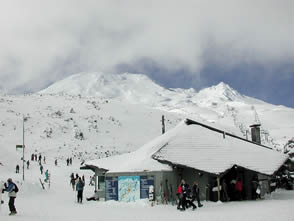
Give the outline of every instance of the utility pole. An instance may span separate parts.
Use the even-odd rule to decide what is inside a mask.
[[[163,114],[162,117],[162,121],[161,119],[162,125],[162,134],[166,133],[165,132],[165,119]]]

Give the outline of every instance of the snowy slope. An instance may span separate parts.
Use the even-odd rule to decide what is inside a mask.
[[[223,83],[197,92],[192,89],[166,89],[156,84],[145,76],[132,74],[108,75],[101,73],[86,73],[75,75],[56,83],[37,94],[16,96],[1,94],[0,102],[0,181],[5,181],[9,176],[18,183],[20,190],[16,202],[18,213],[15,217],[8,217],[7,195],[4,196],[5,203],[0,210],[0,220],[88,220],[97,220],[97,215],[100,220],[171,220],[236,220],[236,216],[240,220],[293,220],[292,207],[294,200],[293,191],[289,192],[279,191],[270,196],[265,200],[222,203],[203,202],[204,206],[196,211],[179,212],[173,205],[158,205],[151,207],[145,201],[127,204],[114,202],[85,202],[81,205],[76,203],[76,192],[72,191],[69,184],[69,176],[71,172],[85,174],[87,183],[92,172],[79,170],[81,162],[123,153],[135,150],[154,138],[161,134],[161,117],[164,113],[166,120],[166,130],[173,128],[182,120],[187,117],[215,126],[239,135],[244,136],[249,125],[255,122],[260,122],[263,126],[262,140],[270,145],[282,146],[293,137],[294,121],[294,109],[269,104],[255,99],[244,96]],[[42,190],[39,181],[40,174],[37,162],[32,162],[29,170],[25,170],[26,181],[22,183],[22,174],[14,174],[15,164],[21,164],[22,151],[15,148],[15,144],[22,144],[22,131],[23,115],[25,119],[25,159],[28,159],[32,152],[41,153],[47,157],[47,163],[43,166],[51,172],[51,189]],[[91,196],[93,192],[93,187],[86,185],[84,196]],[[74,162],[73,166],[65,166],[66,157],[73,157]],[[136,161],[144,159],[143,154],[150,154],[140,151],[135,152],[138,156]],[[54,159],[58,159],[58,166],[54,165]]]
[[[174,127],[181,120],[177,116],[163,111],[150,109],[139,105],[125,104],[117,101],[100,98],[88,98],[76,96],[42,95],[10,96],[7,95],[0,98],[0,135],[1,139],[0,148],[1,151],[0,160],[3,164],[8,165],[12,162],[19,161],[22,154],[21,150],[16,151],[15,144],[22,144],[22,130],[23,114],[25,117],[25,136],[26,154],[27,158],[32,152],[41,152],[51,157],[63,159],[67,157],[74,156],[81,159],[94,159],[109,156],[115,154],[127,152],[136,149],[151,139],[161,134],[161,116],[164,114],[168,120],[165,125],[167,129]]]
[[[0,147],[1,152],[0,160],[4,165],[15,164],[15,160],[21,161],[21,150],[16,151],[15,144],[22,144],[22,119],[25,115],[25,140],[27,156],[33,152],[42,152],[56,158],[63,159],[70,156],[89,160],[127,152],[134,150],[161,134],[161,116],[165,114],[167,131],[179,123],[182,119],[191,118],[204,123],[210,123],[216,127],[244,137],[251,123],[260,122],[262,125],[262,143],[280,149],[294,136],[294,110],[286,107],[273,105],[240,94],[229,86],[223,83],[197,92],[193,89],[167,89],[158,85],[144,75],[126,73],[118,75],[98,73],[79,73],[56,83],[36,94],[16,96],[6,95],[0,95],[0,136],[1,140]],[[250,130],[247,133],[250,138]]]

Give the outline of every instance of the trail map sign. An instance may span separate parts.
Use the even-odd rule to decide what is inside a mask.
[[[140,199],[140,176],[119,176],[118,178],[119,196],[119,201],[130,202]]]

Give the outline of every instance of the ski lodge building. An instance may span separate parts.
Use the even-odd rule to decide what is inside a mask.
[[[199,183],[201,200],[211,200],[215,201],[220,200],[221,190],[221,184],[224,180],[228,187],[233,179],[240,177],[243,183],[243,199],[252,199],[252,186],[251,182],[253,177],[257,177],[261,185],[262,194],[269,191],[269,184],[271,178],[287,160],[288,156],[278,152],[270,148],[260,144],[260,137],[254,132],[258,132],[258,125],[253,125],[252,132],[257,142],[253,142],[207,125],[188,119],[186,119],[174,128],[144,145],[136,151],[129,153],[87,162],[80,169],[91,169],[95,174],[95,190],[97,190],[101,198],[105,198],[105,200],[134,201],[140,199],[148,198],[150,185],[154,186],[155,195],[157,199],[172,201],[176,200],[176,193],[179,183],[183,179],[191,186],[195,180]]]

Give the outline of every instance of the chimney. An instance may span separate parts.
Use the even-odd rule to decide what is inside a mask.
[[[254,124],[250,126],[251,129],[251,133],[252,141],[256,143],[261,144],[260,129],[261,124]]]

